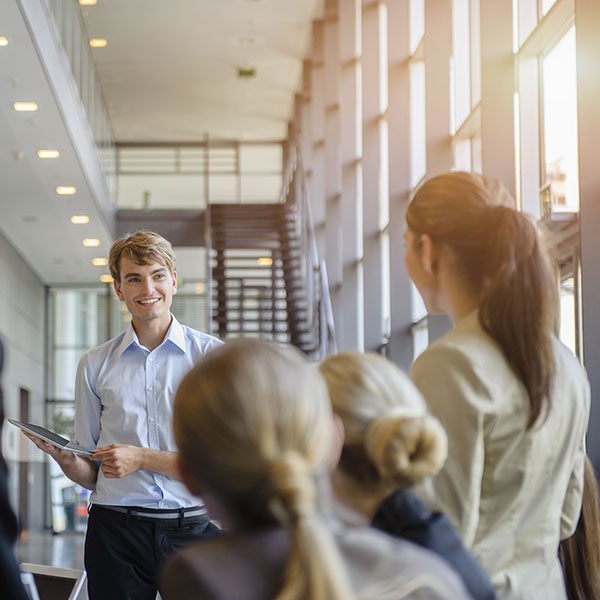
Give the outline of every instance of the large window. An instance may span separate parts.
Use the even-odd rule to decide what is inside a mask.
[[[543,120],[543,178],[542,187],[549,185],[551,209],[557,211],[577,211],[579,206],[578,158],[577,145],[577,93],[575,39],[575,30],[572,26],[567,33],[542,59],[542,71],[543,89],[542,98]]]

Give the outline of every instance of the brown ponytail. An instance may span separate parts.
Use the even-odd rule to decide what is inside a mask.
[[[525,387],[529,398],[530,412],[527,427],[532,428],[540,417],[544,418],[550,409],[552,383],[554,376],[554,361],[552,347],[552,334],[555,317],[556,284],[548,255],[535,226],[526,216],[508,205],[508,191],[496,182],[475,174],[459,172],[441,175],[428,181],[418,190],[408,208],[406,217],[408,226],[413,233],[429,235],[434,242],[445,246],[452,251],[458,271],[479,301],[479,317],[482,327],[499,345],[508,363]]]
[[[551,335],[554,312],[550,301],[555,297],[548,292],[556,285],[535,226],[523,213],[505,207],[490,208],[490,218],[494,223],[490,238],[495,240],[490,249],[490,274],[485,282],[480,305],[479,318],[482,326],[487,333],[498,342],[508,363],[526,388],[530,401],[530,413],[527,425],[530,429],[540,417],[544,418],[551,409],[551,388],[555,370]]]

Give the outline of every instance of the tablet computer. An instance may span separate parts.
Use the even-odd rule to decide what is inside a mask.
[[[17,420],[9,417],[7,420],[14,425],[29,433],[50,443],[59,448],[70,451],[76,454],[88,457],[91,457],[92,452],[41,426]]]

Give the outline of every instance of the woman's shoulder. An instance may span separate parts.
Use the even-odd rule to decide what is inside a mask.
[[[217,538],[201,541],[180,551],[167,563],[162,576],[161,595],[167,600],[184,600],[201,597],[213,600],[230,600],[238,598],[246,600],[257,600],[275,596],[281,580],[290,546],[290,534],[288,530],[277,528],[236,534],[230,534]]]
[[[458,599],[470,597],[456,573],[440,558],[431,552],[405,540],[395,538],[369,527],[351,527],[337,532],[336,541],[349,572],[353,588],[360,597],[382,600],[395,600],[403,598]]]
[[[522,383],[518,380],[498,345],[482,328],[476,320],[467,324],[463,323],[435,342],[417,357],[410,369],[410,376],[423,394],[431,407],[439,401],[447,404],[446,399],[452,398],[454,406],[458,403],[470,407],[478,413],[495,413],[499,411],[518,409],[522,404],[522,399],[525,392]]]

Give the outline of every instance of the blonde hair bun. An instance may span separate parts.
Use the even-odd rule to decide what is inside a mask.
[[[346,474],[365,487],[377,486],[381,484],[390,489],[411,486],[438,472],[443,465],[447,455],[447,436],[440,422],[429,414],[424,398],[409,377],[397,366],[382,356],[372,353],[346,352],[326,358],[320,368],[326,382],[334,412],[342,421],[345,432],[344,446],[340,457],[339,468]]]
[[[383,482],[400,487],[414,485],[435,474],[442,468],[447,456],[447,436],[441,424],[435,417],[426,414],[418,416],[395,409],[374,420],[366,432],[365,443],[366,452],[379,474]]]

